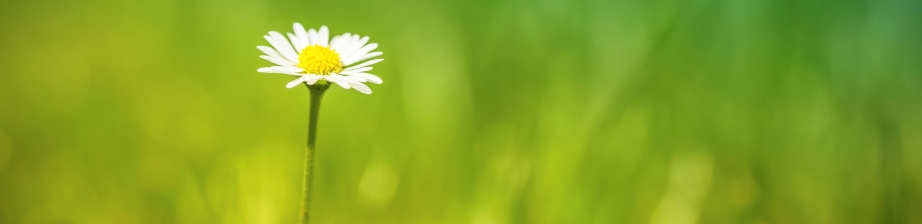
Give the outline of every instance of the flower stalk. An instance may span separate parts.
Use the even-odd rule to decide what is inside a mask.
[[[330,86],[330,83],[318,83],[307,86],[310,91],[310,105],[308,133],[307,145],[305,155],[303,186],[301,210],[299,221],[300,224],[306,224],[309,222],[311,205],[312,179],[316,136],[320,107],[323,95]]]
[[[384,53],[374,50],[378,48],[378,43],[368,43],[369,37],[356,34],[347,33],[330,38],[329,28],[325,26],[315,29],[306,30],[302,24],[295,22],[292,27],[294,33],[288,32],[287,36],[277,31],[269,31],[264,37],[271,46],[256,46],[264,55],[258,56],[274,64],[273,66],[259,68],[256,72],[288,75],[298,77],[285,84],[286,88],[294,88],[303,83],[310,91],[310,107],[307,145],[305,155],[303,186],[299,223],[304,224],[308,223],[310,218],[313,169],[316,136],[320,106],[323,95],[327,89],[334,84],[347,89],[352,89],[364,94],[372,94],[371,90],[365,83],[381,84],[383,80],[370,72],[374,69],[370,66],[385,60],[378,57]]]

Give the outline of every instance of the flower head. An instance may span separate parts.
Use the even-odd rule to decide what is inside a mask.
[[[373,68],[369,66],[384,60],[376,57],[382,55],[380,51],[371,52],[379,46],[375,43],[367,43],[370,38],[348,33],[329,38],[329,29],[325,26],[321,26],[319,30],[311,29],[306,31],[300,23],[293,23],[294,33],[287,33],[287,37],[276,31],[271,31],[264,37],[272,47],[264,46],[256,46],[265,54],[259,57],[277,65],[275,66],[259,68],[258,72],[290,75],[299,77],[287,84],[287,88],[292,88],[302,83],[309,85],[326,85],[334,83],[346,89],[353,89],[366,94],[370,94],[371,90],[364,82],[379,84],[383,81],[378,77],[369,73]]]

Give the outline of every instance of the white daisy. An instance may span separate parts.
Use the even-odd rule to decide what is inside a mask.
[[[259,68],[258,72],[290,75],[299,77],[287,84],[287,88],[292,88],[302,83],[309,85],[320,83],[332,82],[346,89],[353,89],[366,94],[371,94],[371,89],[363,82],[369,82],[377,84],[383,83],[381,78],[369,73],[373,69],[372,65],[384,60],[380,58],[372,59],[383,54],[379,51],[371,52],[379,46],[375,43],[368,43],[369,37],[361,37],[356,34],[346,33],[329,39],[329,29],[325,26],[321,26],[319,30],[311,29],[306,31],[300,23],[293,23],[294,34],[288,32],[287,37],[276,31],[271,31],[264,37],[272,47],[264,46],[257,46],[265,55],[259,57],[277,65],[275,66]]]

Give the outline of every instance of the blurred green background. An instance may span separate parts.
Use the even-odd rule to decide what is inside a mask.
[[[297,218],[308,110],[307,88],[284,89],[289,77],[254,72],[271,64],[257,57],[267,30],[290,31],[294,21],[309,27],[329,26],[333,35],[349,32],[370,36],[387,59],[373,71],[385,81],[370,96],[335,87],[325,97],[319,128],[313,223],[639,223],[662,224],[727,223],[922,223],[922,2],[906,0],[844,1],[753,0],[749,1],[691,0],[635,1],[603,0],[344,1],[92,0],[17,0],[0,2],[0,218],[0,223],[295,223]]]

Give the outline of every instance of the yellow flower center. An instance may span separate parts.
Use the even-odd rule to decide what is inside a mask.
[[[320,75],[328,75],[332,73],[338,73],[342,71],[343,65],[340,60],[339,54],[333,50],[327,47],[319,45],[311,45],[302,50],[299,56],[299,62],[297,66],[305,70],[306,73]]]

